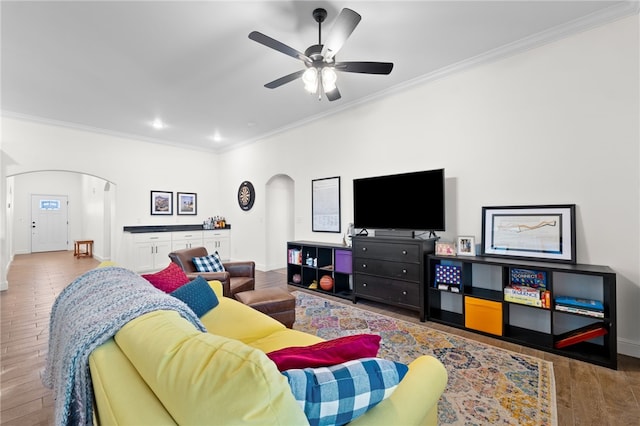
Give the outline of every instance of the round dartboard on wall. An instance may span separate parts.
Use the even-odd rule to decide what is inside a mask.
[[[255,199],[255,191],[252,183],[248,181],[243,181],[238,190],[238,202],[241,209],[247,211],[251,209],[254,203]]]

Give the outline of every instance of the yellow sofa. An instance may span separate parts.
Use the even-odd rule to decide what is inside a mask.
[[[224,424],[291,425],[308,424],[304,413],[295,400],[286,379],[264,353],[286,347],[310,345],[322,341],[319,337],[287,328],[275,320],[233,299],[222,297],[220,282],[210,282],[219,299],[219,305],[200,317],[209,333],[202,333],[175,311],[156,311],[143,315],[128,323],[112,338],[92,352],[89,361],[95,399],[94,423],[100,425],[220,425]],[[409,371],[391,396],[349,424],[356,425],[408,425],[437,424],[437,403],[447,383],[447,374],[443,365],[432,356],[420,356],[409,365]]]

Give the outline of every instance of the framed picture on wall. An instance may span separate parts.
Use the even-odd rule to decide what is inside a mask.
[[[340,177],[325,178],[312,180],[312,232],[331,232],[340,233]]]
[[[156,191],[152,190],[150,193],[151,211],[151,215],[173,215],[173,192],[161,191]]]
[[[576,248],[575,203],[566,205],[536,205],[520,206],[482,207],[482,235],[484,255],[489,256],[533,259],[571,263],[576,263]]]
[[[193,193],[177,192],[177,215],[197,215],[197,193]]]

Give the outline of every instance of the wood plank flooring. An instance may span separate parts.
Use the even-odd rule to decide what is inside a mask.
[[[0,293],[0,424],[10,426],[53,425],[53,400],[51,391],[41,384],[41,375],[44,368],[48,342],[50,308],[60,291],[76,277],[97,265],[98,261],[91,258],[74,258],[72,250],[16,256],[8,271],[9,289]],[[619,355],[617,371],[554,355],[438,324],[426,322],[428,326],[506,349],[539,357],[554,362],[559,425],[612,425],[640,425],[640,359]],[[359,301],[355,306],[420,324],[416,313],[393,308],[371,302]],[[281,286],[286,288],[286,274],[282,271],[256,272],[256,288]],[[290,290],[301,290],[296,287],[289,287]]]

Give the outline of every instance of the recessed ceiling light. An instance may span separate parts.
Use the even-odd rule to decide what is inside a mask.
[[[164,123],[161,119],[157,118],[151,123],[151,124],[153,128],[157,129],[161,129],[165,128],[165,124]]]
[[[217,132],[217,129],[211,138],[214,142],[221,142],[222,140],[222,138],[218,130]]]

